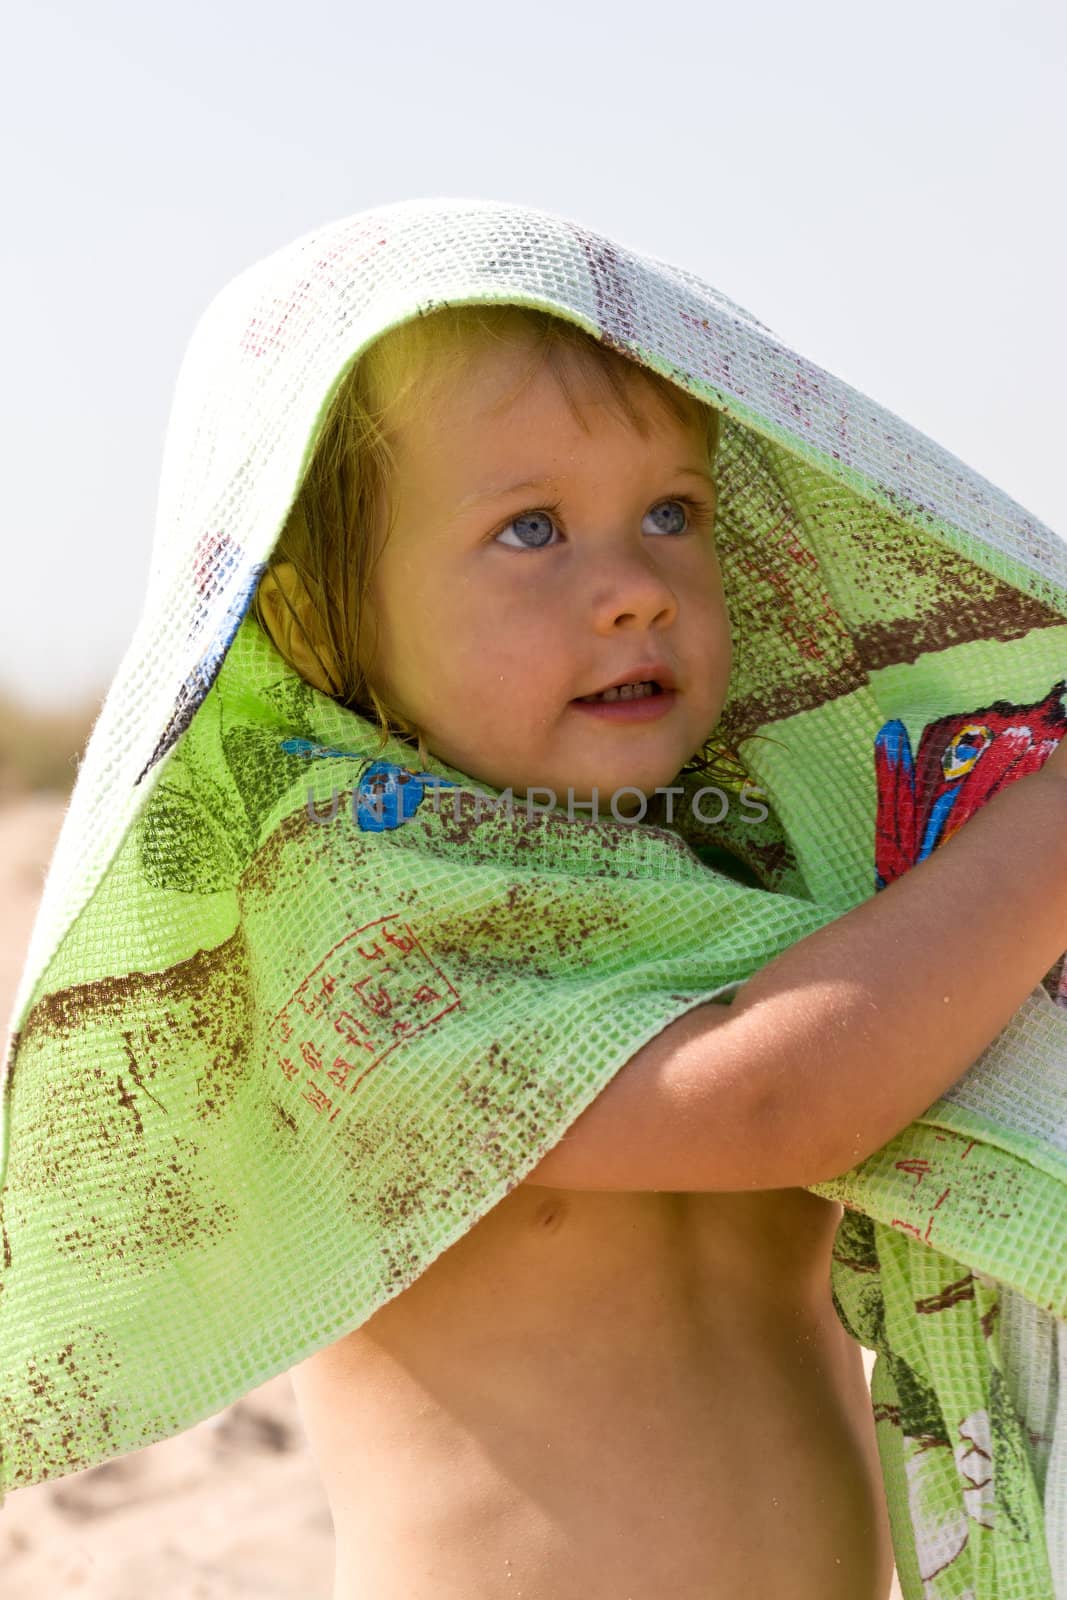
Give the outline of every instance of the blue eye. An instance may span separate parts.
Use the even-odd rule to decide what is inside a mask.
[[[509,548],[538,549],[547,547],[551,540],[551,525],[559,510],[558,505],[539,510],[525,512],[510,521],[495,537],[495,541],[507,543]],[[701,503],[687,496],[676,496],[658,503],[647,515],[658,523],[654,530],[658,534],[678,535],[684,534],[707,518],[708,511]],[[519,543],[504,541],[503,534],[515,529]]]
[[[551,514],[546,511],[525,512],[513,519],[496,537],[500,539],[502,535],[511,529],[521,530],[525,526],[532,529],[531,538],[518,547],[530,549],[542,548],[547,544],[551,536]]]
[[[666,507],[681,511],[683,503],[675,498],[661,502],[648,514],[650,518],[654,518],[658,512],[662,512]],[[683,512],[681,526],[660,526],[657,531],[664,533],[677,534],[685,531],[688,526],[688,518]]]

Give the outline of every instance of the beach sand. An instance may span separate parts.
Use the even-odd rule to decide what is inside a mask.
[[[289,1377],[282,1373],[216,1416],[173,1438],[68,1477],[15,1491],[0,1510],[0,1589],[6,1600],[217,1600],[329,1600],[333,1576],[333,1537],[330,1513],[309,1452]],[[6,1026],[47,865],[66,805],[59,796],[37,795],[0,803],[0,1012]]]

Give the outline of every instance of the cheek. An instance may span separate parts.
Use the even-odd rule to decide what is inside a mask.
[[[707,594],[705,600],[694,614],[694,624],[697,640],[696,657],[700,664],[699,670],[705,694],[717,717],[726,698],[733,670],[734,650],[730,617],[721,589]]]
[[[374,571],[369,584],[365,609],[368,650],[376,644],[375,659],[379,667],[402,676],[407,662],[418,659],[425,647],[432,648],[435,635],[442,631],[441,620],[451,609],[418,565],[395,552],[390,560],[388,551]]]
[[[710,604],[717,636],[723,640],[725,649],[729,652],[732,636],[732,628],[730,615],[721,568],[716,559],[709,588]]]
[[[715,567],[696,592],[700,595],[697,624],[706,648],[710,652],[720,656],[724,651],[729,652],[731,640],[731,623],[720,574]]]
[[[723,599],[716,609],[715,624],[717,635],[721,642],[722,653],[726,660],[731,660],[733,651],[733,630],[729,611]]]

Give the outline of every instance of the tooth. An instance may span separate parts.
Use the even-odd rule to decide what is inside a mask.
[[[649,681],[636,682],[613,687],[596,695],[581,697],[587,700],[598,700],[609,702],[624,699],[647,697],[655,693],[654,685]]]

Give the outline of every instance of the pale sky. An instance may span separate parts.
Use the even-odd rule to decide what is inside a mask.
[[[581,5],[580,0],[363,6],[318,0],[187,0],[169,7],[136,0],[34,0],[6,21],[0,119],[6,153],[0,271],[6,317],[0,414],[5,446],[7,608],[0,640],[0,685],[42,704],[75,702],[107,686],[138,617],[147,571],[163,437],[180,358],[201,310],[230,277],[300,233],[373,204],[440,194],[541,205],[699,274],[806,354],[928,433],[1067,537],[1064,159],[1067,148],[1067,8],[1058,0],[896,0],[892,6],[833,0]]]

